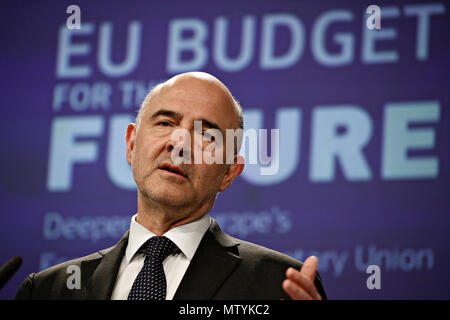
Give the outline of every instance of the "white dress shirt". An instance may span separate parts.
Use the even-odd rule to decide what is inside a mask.
[[[206,214],[199,219],[188,224],[182,225],[174,228],[165,233],[164,236],[170,239],[181,251],[180,253],[168,256],[163,262],[163,266],[166,277],[167,288],[166,293],[166,299],[171,301],[193,257],[202,238],[209,227],[211,222],[210,214]],[[112,290],[111,300],[126,300],[134,282],[144,263],[145,258],[144,254],[138,252],[142,245],[148,240],[155,235],[150,231],[136,221],[137,214],[131,218],[129,238],[125,253],[120,266],[113,291]]]

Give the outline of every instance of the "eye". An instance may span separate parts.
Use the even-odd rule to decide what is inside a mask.
[[[170,126],[170,122],[166,121],[161,121],[156,124],[160,126],[166,127]]]

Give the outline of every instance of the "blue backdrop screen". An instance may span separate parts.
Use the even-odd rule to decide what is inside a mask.
[[[72,3],[35,1],[21,4],[10,3],[2,8],[1,31],[1,135],[2,165],[0,170],[1,236],[0,264],[18,254],[24,258],[23,266],[0,293],[1,298],[11,298],[26,275],[70,259],[88,254],[115,244],[129,227],[130,218],[136,211],[136,189],[125,155],[125,130],[145,95],[154,85],[179,73],[194,70],[209,72],[223,81],[243,106],[246,129],[279,129],[278,162],[272,161],[276,174],[262,176],[260,164],[247,165],[245,171],[217,200],[211,214],[229,234],[288,254],[302,261],[312,254],[319,258],[319,270],[329,297],[333,299],[449,298],[449,259],[450,159],[449,72],[450,68],[449,7],[442,1],[381,1],[381,29],[369,29],[366,8],[374,3],[363,1],[213,1],[129,2],[77,1],[81,16],[80,29],[69,29],[75,22],[66,10]],[[366,266],[375,264],[381,268],[381,289],[368,289]]]

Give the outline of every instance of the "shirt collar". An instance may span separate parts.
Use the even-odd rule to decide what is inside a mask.
[[[177,245],[177,246],[190,261],[192,259],[199,244],[203,236],[209,227],[211,222],[211,219],[208,213],[200,218],[190,223],[175,227],[166,232],[164,235]],[[131,263],[130,262],[136,253],[142,246],[145,242],[156,235],[136,221],[137,213],[131,218],[129,238],[125,256],[127,263]]]

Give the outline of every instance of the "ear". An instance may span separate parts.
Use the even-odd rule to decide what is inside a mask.
[[[127,160],[130,165],[132,164],[132,152],[134,149],[135,144],[136,140],[136,133],[137,135],[136,129],[136,125],[135,123],[131,123],[127,125],[126,138],[125,136],[127,148],[126,154]]]
[[[230,186],[234,179],[240,175],[244,168],[245,158],[239,155],[235,155],[234,158],[234,162],[231,164],[229,164],[223,180],[219,190],[221,192],[225,190]]]

